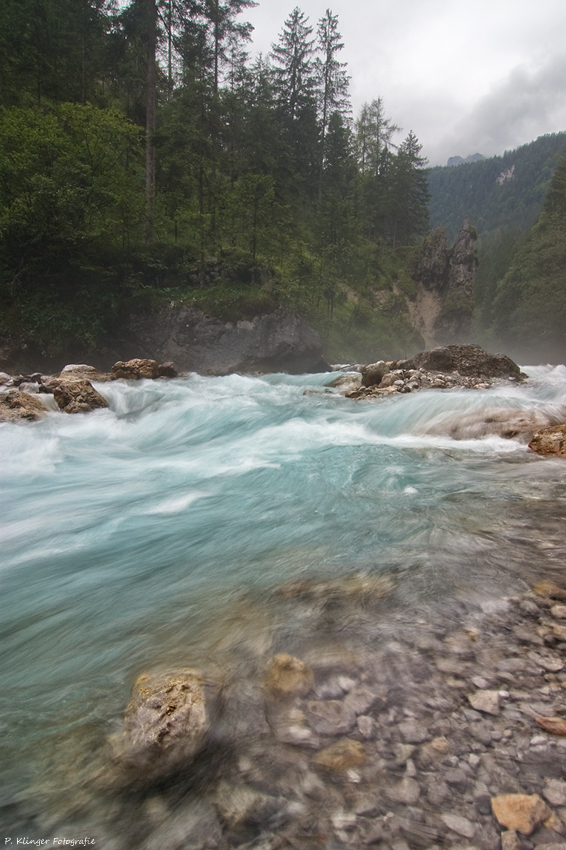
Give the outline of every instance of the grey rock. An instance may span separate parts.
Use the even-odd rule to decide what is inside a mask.
[[[371,709],[379,702],[383,705],[386,700],[379,694],[367,687],[361,687],[350,691],[343,701],[346,707],[353,710],[356,715],[366,714]]]
[[[356,714],[352,708],[346,705],[344,701],[334,700],[328,700],[326,701],[309,701],[307,707],[308,711],[307,716],[307,722],[311,729],[318,734],[334,736],[346,734],[352,730],[356,724]]]
[[[427,796],[431,804],[439,808],[443,806],[444,802],[452,795],[446,783],[441,780],[435,779],[429,788]]]
[[[379,385],[382,379],[389,371],[389,366],[383,361],[379,361],[368,365],[362,369],[362,386],[367,387]]]
[[[407,360],[402,363],[404,369],[415,368],[451,373],[458,372],[460,376],[483,377],[506,377],[513,376],[518,378],[522,375],[519,366],[506,356],[497,354],[493,355],[486,352],[478,346],[466,344],[464,345],[451,345],[422,352]]]
[[[517,832],[514,830],[507,830],[502,833],[501,838],[501,850],[520,850],[521,846]]]
[[[499,699],[500,699],[498,691],[490,690],[477,690],[474,694],[467,696],[470,703],[475,710],[493,715],[499,715]]]
[[[424,725],[415,720],[411,719],[399,724],[399,730],[404,740],[408,743],[415,744],[419,744],[427,740],[430,736],[428,731]]]
[[[556,779],[548,779],[542,793],[543,795],[550,804],[554,806],[566,806],[566,782]]]
[[[448,828],[449,829],[466,838],[472,839],[476,832],[476,827],[466,818],[461,816],[450,814],[441,814],[441,819]]]
[[[365,740],[370,740],[375,737],[376,729],[376,723],[373,717],[366,715],[360,715],[357,719],[357,726],[360,733]]]
[[[7,393],[0,394],[0,422],[9,422],[14,423],[23,420],[32,421],[36,421],[45,417],[47,412],[46,407],[42,404],[41,400],[34,395],[14,390],[12,390]]]
[[[167,777],[176,771],[190,765],[196,753],[202,748],[209,725],[209,719],[202,676],[198,670],[184,669],[177,672],[152,676],[144,674],[135,683],[132,702],[126,708],[122,733],[112,739],[115,763],[133,784],[142,784]]]
[[[463,769],[458,767],[448,769],[445,773],[444,778],[448,785],[455,788],[460,791],[466,790],[470,782],[470,777],[465,773]]]
[[[421,791],[420,787],[417,781],[410,777],[405,777],[398,783],[386,789],[385,793],[390,800],[407,805],[414,805],[420,797]]]

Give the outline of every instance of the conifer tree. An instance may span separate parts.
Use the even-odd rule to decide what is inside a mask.
[[[344,45],[341,41],[341,36],[338,30],[338,17],[334,15],[327,9],[324,17],[319,20],[317,29],[318,41],[317,47],[321,54],[316,60],[315,67],[317,82],[317,92],[319,104],[320,144],[319,189],[319,199],[322,193],[322,182],[323,170],[326,153],[326,135],[331,114],[335,112],[346,114],[350,108],[348,96],[348,90],[349,78],[346,72],[347,64],[339,61],[337,55]]]

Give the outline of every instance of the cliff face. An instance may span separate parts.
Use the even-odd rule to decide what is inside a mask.
[[[469,335],[474,304],[475,284],[475,274],[478,262],[475,249],[476,233],[467,218],[459,232],[452,248],[448,247],[444,228],[438,228],[430,233],[425,239],[415,261],[412,273],[418,289],[416,297],[408,304],[413,322],[423,336],[427,347],[467,341]]]
[[[130,318],[114,337],[108,339],[104,351],[74,349],[55,358],[46,358],[33,346],[22,340],[0,340],[0,369],[13,374],[38,371],[59,372],[66,363],[88,363],[105,373],[118,360],[129,360],[133,358],[147,358],[161,362],[173,361],[178,371],[193,371],[207,375],[223,375],[238,372],[286,372],[298,374],[311,371],[324,371],[329,368],[322,355],[321,341],[317,333],[298,315],[283,307],[249,321],[223,322],[189,306],[165,307],[155,313],[141,314]]]
[[[328,368],[323,360],[320,337],[301,317],[289,310],[281,307],[273,312],[250,320],[225,323],[190,307],[166,307],[155,315],[133,318],[130,323],[124,356],[150,357],[160,362],[173,361],[179,371],[193,371],[209,375],[218,375],[239,372],[271,372],[278,371],[300,373]]]

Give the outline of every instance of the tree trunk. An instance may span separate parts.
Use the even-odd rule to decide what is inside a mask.
[[[154,139],[156,123],[156,85],[157,12],[156,0],[147,0],[147,64],[146,87],[146,168],[145,179],[146,201],[146,221],[145,240],[146,244],[152,243],[154,232],[155,182],[155,154]]]

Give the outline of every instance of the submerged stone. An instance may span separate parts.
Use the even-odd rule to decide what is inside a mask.
[[[166,777],[175,771],[188,766],[204,743],[209,722],[202,675],[198,670],[186,669],[175,673],[152,676],[145,674],[139,677],[134,686],[133,698],[126,709],[122,733],[112,740],[114,760],[126,772],[139,783]]]
[[[530,835],[538,825],[544,822],[551,814],[550,809],[538,794],[529,795],[523,794],[503,794],[492,798],[491,803],[493,812],[499,824],[511,830],[515,830],[525,835]]]
[[[364,763],[366,756],[363,744],[360,742],[347,739],[343,739],[320,751],[315,758],[315,763],[320,767],[330,772],[345,772]]]
[[[272,660],[264,680],[264,687],[271,693],[275,695],[306,694],[314,687],[314,675],[309,665],[299,659],[287,654],[283,653],[275,656]]]

